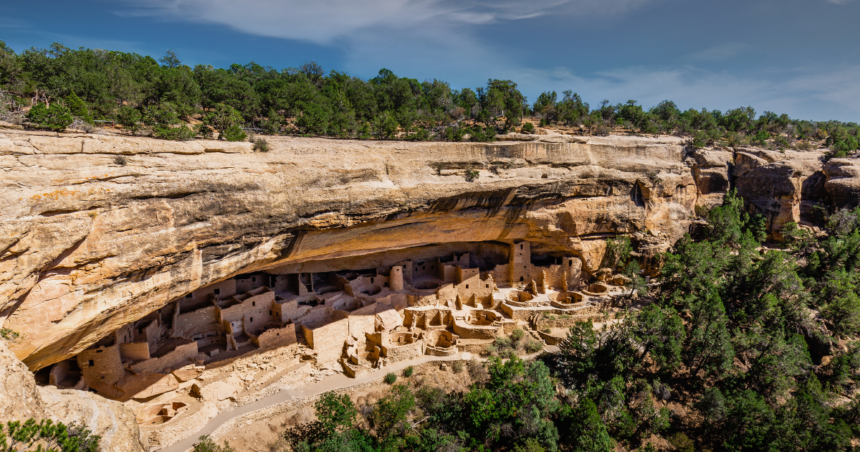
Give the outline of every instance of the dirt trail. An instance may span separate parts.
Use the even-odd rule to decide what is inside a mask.
[[[398,362],[353,379],[341,374],[328,377],[318,382],[295,389],[281,391],[254,402],[222,412],[212,419],[200,430],[192,434],[187,438],[165,448],[158,450],[158,452],[185,452],[191,449],[200,436],[208,435],[230,420],[246,414],[282,403],[311,397],[330,391],[359,385],[382,378],[389,372],[397,373],[407,367],[435,361],[446,361],[469,360],[476,355],[467,352],[445,357],[440,357],[424,355],[411,360]],[[528,359],[538,355],[534,354],[522,358]]]

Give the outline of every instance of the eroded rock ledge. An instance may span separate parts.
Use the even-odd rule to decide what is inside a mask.
[[[606,237],[621,233],[648,232],[648,251],[661,251],[688,230],[697,204],[713,204],[733,185],[758,209],[769,215],[772,226],[802,218],[804,202],[840,206],[857,202],[858,161],[843,159],[821,164],[820,153],[709,150],[689,154],[676,137],[553,137],[549,139],[478,144],[371,142],[269,137],[270,153],[252,153],[249,144],[199,141],[186,143],[108,136],[49,136],[7,132],[0,140],[3,192],[0,201],[0,306],[6,325],[24,335],[12,349],[33,371],[75,355],[118,328],[139,319],[194,290],[238,274],[275,267],[360,267],[380,253],[446,243],[531,241],[534,253],[562,252],[580,257],[587,273],[598,269]],[[466,181],[466,170],[478,170],[480,175],[474,182]]]

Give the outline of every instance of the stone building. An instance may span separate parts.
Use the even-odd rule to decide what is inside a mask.
[[[178,387],[170,373],[192,364],[201,366],[247,353],[299,343],[313,351],[317,364],[340,362],[346,373],[353,376],[385,364],[426,354],[446,356],[465,350],[477,350],[509,332],[538,312],[573,312],[588,305],[587,296],[573,290],[582,280],[580,259],[571,256],[543,257],[534,261],[529,241],[508,243],[507,263],[499,263],[499,259],[463,252],[445,256],[396,261],[373,269],[318,272],[257,272],[219,281],[189,293],[164,308],[122,328],[77,356],[75,363],[60,363],[51,370],[53,381],[70,386],[78,374],[76,387],[88,387],[106,396],[121,399],[149,396]],[[505,249],[495,245],[493,257]]]

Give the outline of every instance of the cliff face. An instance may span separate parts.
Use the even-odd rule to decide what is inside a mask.
[[[132,411],[119,402],[110,401],[100,396],[89,392],[70,390],[60,390],[54,387],[39,387],[29,369],[11,353],[7,347],[8,343],[0,338],[0,417],[3,421],[35,419],[49,419],[69,425],[73,423],[86,426],[95,435],[101,436],[101,450],[112,451],[140,452],[144,450],[139,438],[139,430]]]
[[[535,253],[563,252],[580,256],[587,272],[599,267],[606,237],[619,233],[648,232],[649,251],[661,251],[688,230],[696,204],[716,204],[733,183],[776,225],[800,218],[806,181],[825,202],[856,203],[856,167],[853,161],[832,161],[823,169],[817,153],[803,153],[802,169],[793,169],[801,153],[776,156],[715,150],[686,153],[679,138],[520,136],[517,141],[477,144],[369,142],[269,137],[270,153],[252,153],[248,143],[196,142],[180,143],[95,135],[52,137],[21,133],[0,135],[3,192],[0,201],[0,305],[6,326],[23,334],[12,350],[33,370],[74,355],[122,325],[138,319],[193,290],[240,273],[284,265],[309,266],[320,261],[341,262],[361,268],[362,256],[419,246],[463,242],[529,240]],[[479,171],[478,179],[467,181],[468,170]]]

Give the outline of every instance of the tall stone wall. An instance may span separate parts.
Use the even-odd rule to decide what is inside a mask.
[[[193,341],[192,342],[178,346],[172,351],[160,357],[133,364],[130,368],[135,374],[141,374],[161,372],[167,370],[172,370],[186,365],[190,363],[190,359],[196,357],[198,353],[198,346],[197,342]]]
[[[187,313],[180,313],[177,317],[173,326],[174,330],[173,335],[179,337],[193,338],[197,336],[203,336],[207,331],[219,330],[220,323],[218,317],[216,306],[207,306]]]
[[[119,344],[121,358],[128,359],[135,361],[141,361],[150,359],[150,345],[146,342],[135,342],[131,343]]]
[[[322,364],[340,359],[345,341],[349,334],[349,322],[348,318],[342,318],[322,326],[311,328],[302,325],[302,330],[305,338],[311,348],[317,352],[317,359]]]
[[[296,325],[292,324],[288,324],[282,328],[274,328],[267,330],[258,336],[255,344],[262,349],[286,346],[297,342]]]
[[[82,352],[76,357],[84,378],[88,385],[93,386],[97,384],[108,386],[116,384],[125,374],[121,358],[119,344],[115,344],[111,346],[89,349]]]

